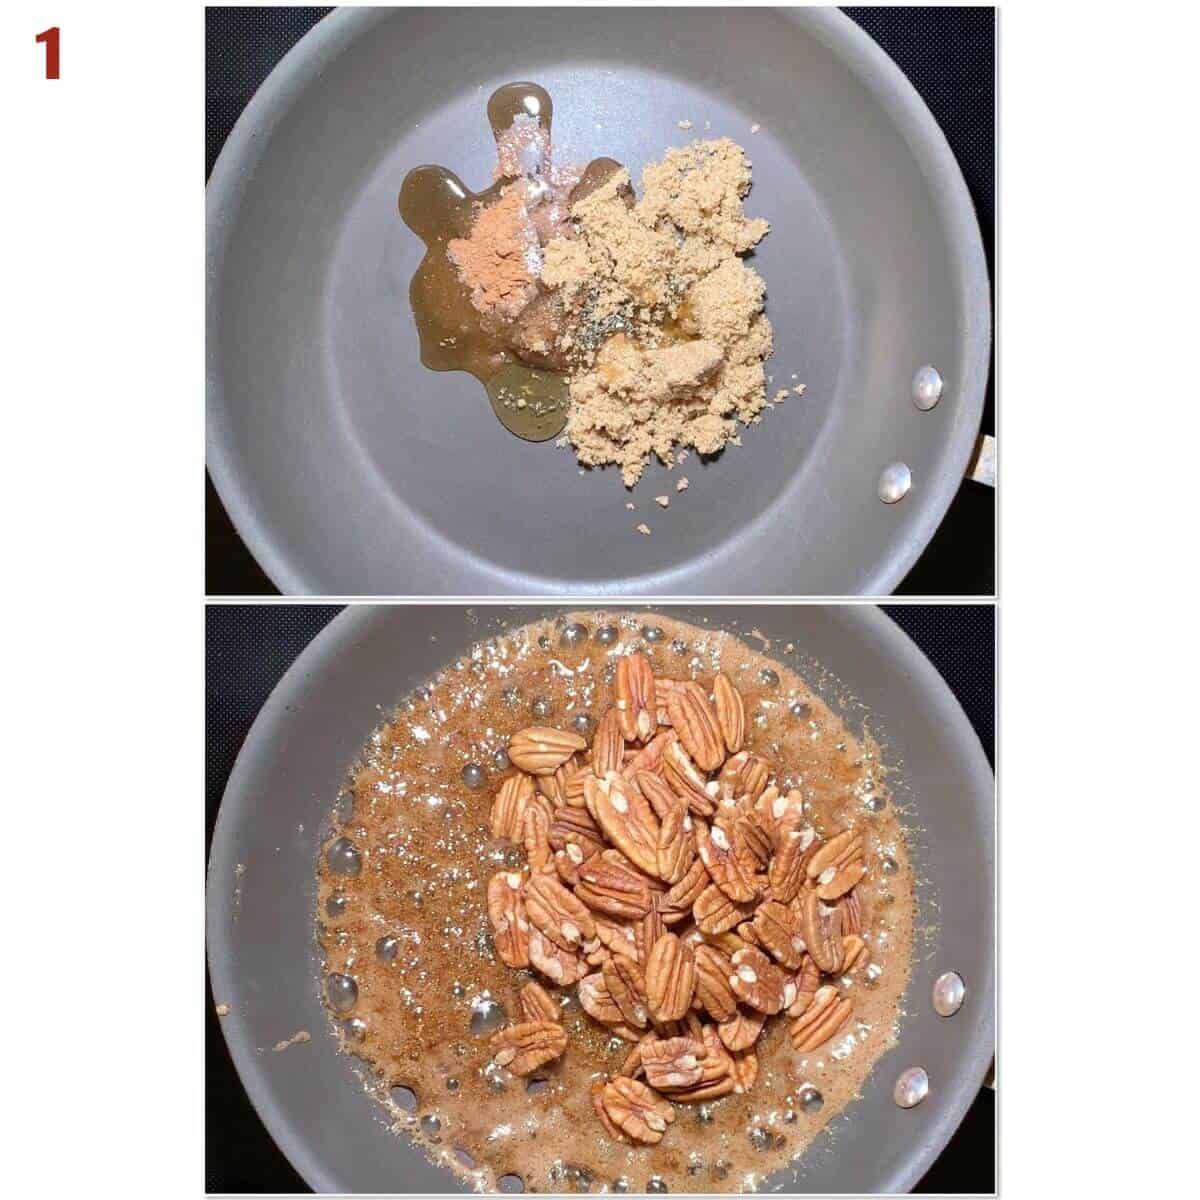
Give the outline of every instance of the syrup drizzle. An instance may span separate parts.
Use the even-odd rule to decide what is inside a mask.
[[[543,441],[557,436],[565,426],[569,400],[567,378],[559,361],[526,361],[539,356],[514,349],[524,326],[535,320],[545,329],[561,318],[547,294],[539,295],[516,321],[506,325],[485,321],[472,303],[468,290],[446,250],[450,241],[468,236],[478,211],[495,201],[519,175],[508,173],[480,193],[471,192],[453,171],[438,165],[422,165],[408,172],[399,195],[399,215],[426,245],[426,252],[410,284],[410,302],[418,331],[422,364],[435,371],[464,370],[482,381],[496,416],[510,432],[528,441]],[[501,140],[517,120],[533,118],[543,135],[548,149],[554,109],[549,92],[533,82],[513,82],[496,89],[487,104],[488,119],[500,154]],[[569,198],[573,202],[598,187],[620,165],[609,159],[598,159],[589,164]],[[534,179],[550,168],[547,155],[535,161],[521,161],[519,170]]]

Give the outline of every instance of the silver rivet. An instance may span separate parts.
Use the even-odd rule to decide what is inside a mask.
[[[489,1062],[482,1073],[491,1092],[502,1092],[506,1086],[505,1071],[493,1062]]]
[[[945,1017],[953,1016],[960,1008],[965,998],[965,985],[963,979],[955,972],[947,972],[938,977],[933,986],[932,995],[933,1006],[938,1015]]]
[[[511,764],[506,750],[502,748],[494,753],[492,757],[493,764],[497,770],[507,770]]]
[[[597,630],[594,636],[595,641],[602,645],[609,645],[615,642],[619,636],[619,632],[616,626],[612,625],[606,625]]]
[[[540,649],[545,650],[550,649],[551,642],[549,636],[545,634],[541,634],[538,639],[538,645]]]
[[[649,1193],[659,1194],[668,1192],[668,1187],[664,1180],[657,1176],[654,1176],[648,1181],[646,1190]]]
[[[502,1193],[509,1194],[522,1193],[524,1190],[524,1184],[522,1178],[518,1175],[509,1173],[502,1176],[497,1180],[498,1191]]]
[[[792,1109],[787,1109],[784,1114],[784,1121],[787,1123],[795,1123],[798,1118],[797,1113]]]
[[[648,643],[656,643],[662,640],[665,635],[663,630],[659,627],[646,625],[641,628],[641,635]]]
[[[892,856],[884,856],[880,861],[881,870],[886,874],[895,874],[898,870],[898,863]]]
[[[686,642],[677,638],[670,643],[670,648],[675,654],[682,655],[687,653],[690,648]]]
[[[939,401],[943,390],[943,380],[936,368],[931,365],[926,365],[919,368],[914,376],[912,384],[912,396],[915,406],[922,411],[928,411],[935,407]]]
[[[326,852],[326,860],[330,870],[335,875],[347,877],[353,877],[360,874],[362,865],[360,854],[352,842],[347,838],[341,837],[331,844]]]
[[[571,723],[576,732],[582,734],[586,734],[590,731],[592,723],[591,716],[587,713],[578,713],[572,719]]]
[[[882,812],[886,805],[885,799],[877,794],[870,794],[864,797],[863,802],[864,806],[869,812],[876,813]]]
[[[464,765],[461,772],[461,777],[464,784],[469,789],[476,790],[484,786],[487,780],[486,773],[480,764],[472,762]]]
[[[401,941],[395,936],[386,936],[378,939],[375,945],[376,958],[383,963],[393,963],[397,957]]]
[[[799,719],[805,718],[810,715],[811,710],[809,704],[802,700],[795,700],[789,706],[789,711],[792,716]]]
[[[343,1029],[346,1035],[349,1039],[360,1043],[365,1038],[367,1026],[365,1022],[359,1018],[352,1018],[343,1024]]]
[[[915,1107],[926,1098],[929,1088],[929,1081],[926,1071],[919,1067],[911,1067],[900,1074],[894,1089],[894,1100],[897,1105],[905,1109]]]
[[[510,686],[503,689],[502,697],[505,703],[511,706],[515,706],[520,700],[520,692],[518,688],[514,686]]]
[[[440,1134],[441,1128],[441,1122],[440,1118],[433,1114],[426,1114],[420,1118],[420,1127],[423,1133],[430,1137],[435,1137]]]
[[[749,1130],[748,1137],[751,1144],[756,1150],[765,1150],[770,1148],[772,1141],[770,1132],[766,1129],[760,1126],[755,1126]]]
[[[574,647],[585,641],[588,635],[588,630],[583,624],[573,623],[566,626],[562,632],[561,641],[564,646]]]
[[[414,693],[415,697],[420,700],[426,702],[430,700],[432,695],[431,689],[424,685],[417,688]]]
[[[878,490],[879,497],[884,503],[893,504],[902,499],[911,490],[912,480],[911,471],[905,463],[896,462],[885,467],[879,479]]]
[[[823,1105],[823,1097],[820,1091],[814,1087],[809,1085],[802,1088],[798,1093],[798,1097],[800,1105],[806,1113],[814,1113],[820,1111]]]
[[[769,687],[776,687],[779,683],[779,676],[771,667],[764,667],[759,673],[759,680],[762,685]]]
[[[326,996],[331,1007],[337,1012],[347,1012],[354,1007],[358,997],[358,986],[352,978],[344,974],[332,973],[326,979]]]
[[[753,719],[753,724],[758,728],[764,728],[767,724],[767,718],[766,714],[760,712],[755,715]]]
[[[872,962],[868,964],[865,973],[865,979],[868,985],[873,987],[877,984],[882,975],[882,967],[876,963]]]
[[[535,717],[542,718],[549,716],[551,709],[550,701],[543,697],[538,697],[533,700],[530,705],[530,711]]]
[[[612,1188],[615,1193],[627,1193],[629,1189],[629,1181],[625,1176],[613,1181]]]
[[[703,1104],[697,1108],[697,1118],[702,1123],[711,1123],[714,1119],[714,1111],[711,1105]]]
[[[345,911],[348,905],[348,899],[343,893],[333,893],[327,899],[325,907],[328,917],[338,917]]]

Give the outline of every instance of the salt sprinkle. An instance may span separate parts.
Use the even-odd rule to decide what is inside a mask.
[[[649,526],[644,523],[640,523],[635,527],[636,531],[646,536],[651,535],[651,530]]]

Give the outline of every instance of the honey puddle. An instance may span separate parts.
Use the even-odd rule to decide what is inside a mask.
[[[514,318],[496,320],[481,314],[448,251],[451,241],[467,238],[478,215],[517,181],[524,181],[525,203],[529,206],[541,245],[564,229],[570,204],[601,184],[620,165],[609,159],[596,159],[583,170],[553,164],[550,138],[554,108],[549,94],[536,83],[520,82],[503,85],[490,97],[486,111],[497,145],[497,181],[481,192],[471,192],[449,168],[431,165],[415,167],[404,179],[399,198],[400,216],[426,245],[426,253],[410,284],[410,302],[419,334],[421,362],[436,371],[464,370],[481,380],[496,415],[508,430],[523,439],[540,442],[561,434],[567,419],[568,388],[564,365],[542,351],[559,318],[553,298],[538,285],[539,294]]]
[[[873,743],[859,742],[796,673],[730,635],[658,617],[581,613],[565,618],[584,627],[580,638],[563,637],[564,622],[540,622],[476,646],[450,665],[372,734],[351,774],[352,807],[319,856],[317,923],[328,972],[348,976],[358,990],[335,1024],[344,1048],[367,1063],[388,1120],[476,1190],[735,1192],[757,1191],[766,1177],[800,1157],[818,1132],[853,1101],[875,1062],[895,1041],[900,1001],[910,974],[914,913],[912,876],[904,834],[886,789],[885,768]],[[589,1085],[619,1070],[630,1049],[582,1013],[573,989],[554,989],[569,1037],[566,1054],[525,1081],[493,1066],[489,1035],[516,1013],[516,991],[533,975],[509,969],[494,956],[485,895],[487,881],[496,870],[524,862],[521,848],[492,840],[488,817],[509,736],[531,723],[569,728],[584,715],[593,723],[612,701],[615,659],[635,647],[648,653],[657,675],[707,680],[722,669],[745,698],[748,746],[777,763],[781,785],[800,787],[819,834],[851,825],[865,832],[868,874],[857,889],[871,966],[838,983],[855,1004],[852,1019],[832,1041],[807,1055],[792,1051],[784,1018],[771,1019],[758,1045],[759,1076],[751,1091],[703,1105],[676,1104],[676,1119],[658,1146],[630,1146],[610,1140],[593,1112]],[[335,873],[347,853],[345,838],[362,864],[358,875]],[[487,782],[472,790],[463,780],[468,763],[484,767]],[[640,631],[647,622],[662,633],[648,642]]]

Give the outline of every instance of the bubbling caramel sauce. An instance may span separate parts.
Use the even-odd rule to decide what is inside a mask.
[[[426,253],[410,284],[410,301],[420,340],[421,363],[432,370],[467,370],[483,383],[496,416],[514,435],[537,442],[557,436],[565,425],[569,400],[565,361],[544,348],[553,345],[562,317],[553,297],[539,284],[536,296],[513,319],[491,319],[479,311],[450,253],[450,242],[468,237],[481,211],[498,201],[507,188],[524,179],[534,226],[541,244],[564,230],[568,205],[597,187],[620,166],[610,159],[596,159],[582,171],[553,166],[550,148],[553,107],[550,95],[536,83],[518,82],[501,86],[489,99],[486,112],[498,147],[497,181],[481,192],[471,192],[453,172],[443,166],[423,165],[408,172],[399,194],[399,211],[406,224],[426,243]],[[531,129],[536,136],[513,138],[522,129]]]
[[[879,750],[867,737],[859,741],[796,672],[727,634],[655,616],[588,612],[530,625],[471,648],[387,719],[369,738],[347,784],[354,805],[329,838],[350,838],[363,862],[355,878],[332,874],[322,849],[318,868],[318,934],[328,970],[351,976],[358,1000],[333,1023],[344,1049],[367,1063],[368,1084],[395,1131],[405,1133],[475,1190],[725,1193],[755,1191],[769,1174],[800,1161],[815,1135],[855,1099],[878,1057],[894,1044],[913,951],[913,879],[903,830],[889,796]],[[489,1035],[517,1013],[516,992],[533,975],[507,968],[494,954],[484,892],[491,874],[524,861],[520,848],[491,839],[490,802],[504,770],[497,760],[516,731],[532,723],[569,728],[583,714],[594,724],[612,700],[616,658],[636,648],[648,655],[657,675],[708,680],[722,669],[746,700],[748,746],[776,763],[782,787],[799,787],[819,834],[851,825],[865,832],[868,875],[858,887],[871,966],[838,983],[855,1004],[851,1020],[831,1042],[806,1055],[792,1051],[786,1018],[771,1018],[756,1048],[761,1069],[752,1090],[701,1106],[676,1104],[676,1119],[658,1146],[629,1146],[609,1139],[592,1110],[590,1084],[619,1070],[630,1049],[580,1010],[574,989],[547,988],[561,1005],[569,1041],[566,1054],[525,1081],[493,1066]],[[488,782],[474,791],[463,780],[468,763],[484,767]],[[583,624],[588,635],[576,643],[561,634],[567,622]],[[394,1099],[394,1087],[416,1093],[411,1111]],[[663,631],[656,641],[641,636],[645,625]],[[614,629],[612,640],[596,639],[602,627]]]

